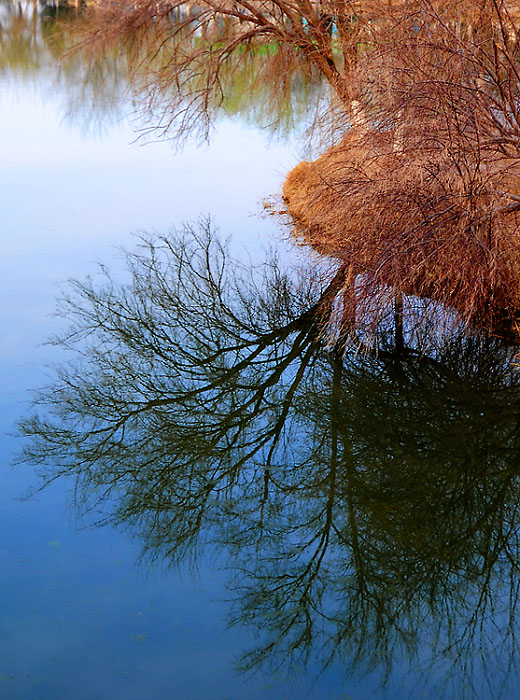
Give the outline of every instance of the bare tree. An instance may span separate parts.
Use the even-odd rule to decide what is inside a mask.
[[[493,332],[511,335],[520,305],[518,223],[520,204],[520,159],[518,11],[502,0],[413,0],[406,2],[329,0],[318,3],[307,0],[141,0],[104,0],[93,14],[93,27],[85,44],[92,47],[108,46],[116,40],[135,50],[134,70],[147,86],[150,102],[165,96],[162,126],[175,127],[181,135],[194,126],[206,131],[214,107],[225,98],[228,75],[255,61],[255,79],[270,86],[273,102],[288,92],[296,72],[324,80],[332,88],[328,111],[331,133],[340,130],[344,138],[314,163],[302,163],[288,177],[283,194],[297,231],[307,242],[346,265],[345,314],[350,319],[361,317],[390,293],[399,305],[403,294],[429,297],[457,309],[466,324],[478,324]]]
[[[368,46],[369,37],[373,32],[371,21],[378,16],[380,3],[368,0],[362,4],[348,0],[330,0],[326,2],[273,0],[147,0],[137,2],[123,0],[103,0],[92,13],[92,27],[83,46],[96,48],[111,46],[116,40],[134,49],[135,71],[148,86],[150,100],[161,99],[167,93],[162,124],[165,128],[175,127],[178,134],[194,127],[207,128],[212,108],[225,98],[228,75],[254,62],[256,82],[271,87],[270,96],[274,104],[290,90],[295,75],[326,79],[341,105],[350,107],[351,101],[358,99],[356,81],[351,79],[357,63],[360,45]]]

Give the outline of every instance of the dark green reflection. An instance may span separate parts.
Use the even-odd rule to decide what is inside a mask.
[[[128,111],[128,95],[129,83],[125,76],[129,70],[128,57],[115,50],[102,57],[81,55],[72,49],[84,38],[82,3],[13,2],[9,0],[0,0],[0,77],[19,82],[36,80],[41,87],[43,94],[64,96],[66,117],[70,121],[78,122],[82,127],[97,128],[120,117],[123,110]]]
[[[223,71],[218,92],[209,98],[204,118],[200,113],[188,129],[186,116],[190,109],[190,98],[182,102],[176,86],[151,85],[140,69],[146,51],[140,43],[114,41],[96,49],[88,45],[85,40],[98,29],[83,2],[19,2],[11,0],[0,0],[0,77],[34,78],[50,80],[57,92],[67,97],[67,118],[85,127],[97,127],[131,112],[144,119],[145,131],[163,130],[174,136],[185,137],[194,132],[205,136],[215,118],[222,115],[237,116],[253,124],[269,128],[274,132],[287,136],[300,123],[308,124],[318,108],[323,90],[319,83],[294,67],[286,90],[281,94],[277,85],[258,79],[266,57],[261,50],[245,59],[239,56]],[[167,44],[149,65],[150,73],[157,71],[171,58],[171,45]],[[191,88],[196,92],[198,88],[194,83]]]
[[[325,665],[335,660],[348,670],[378,670],[382,678],[404,662],[421,669],[440,697],[443,682],[455,684],[457,697],[476,697],[486,677],[485,698],[499,694],[516,654],[520,480],[520,381],[513,349],[494,339],[458,334],[428,339],[429,346],[395,347],[389,332],[377,351],[339,342],[335,316],[342,280],[341,269],[321,278],[315,271],[284,273],[275,259],[253,270],[228,260],[226,249],[204,227],[171,237],[148,241],[127,257],[131,280],[120,286],[104,271],[104,283],[73,284],[61,310],[73,325],[61,343],[74,350],[73,360],[61,367],[54,383],[40,394],[36,415],[21,424],[27,441],[23,459],[40,466],[45,481],[62,476],[73,477],[79,511],[131,529],[142,539],[146,556],[173,563],[196,555],[202,544],[218,548],[230,570],[233,621],[258,632],[257,646],[242,658],[246,667],[312,658]]]

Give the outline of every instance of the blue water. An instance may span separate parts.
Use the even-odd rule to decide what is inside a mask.
[[[56,359],[56,350],[41,344],[61,326],[52,316],[58,284],[71,277],[81,278],[95,271],[96,260],[119,267],[118,246],[133,247],[135,231],[166,231],[182,222],[210,213],[215,224],[255,258],[278,236],[275,225],[263,217],[262,198],[279,191],[284,172],[299,158],[293,144],[271,144],[268,134],[223,120],[209,146],[190,143],[179,153],[167,142],[143,144],[136,140],[135,122],[121,117],[91,129],[78,113],[71,119],[66,93],[56,89],[52,70],[46,69],[28,77],[7,75],[0,82],[0,197],[2,254],[0,264],[0,293],[2,316],[0,383],[1,480],[0,507],[0,697],[19,700],[182,698],[268,698],[299,697],[305,681],[285,683],[269,678],[246,679],[233,671],[245,640],[241,630],[227,630],[224,578],[212,565],[202,561],[197,572],[163,570],[139,564],[140,547],[130,534],[107,528],[82,527],[71,507],[70,484],[61,481],[26,499],[40,484],[31,468],[10,466],[20,446],[13,434],[16,420],[25,412],[31,391],[45,383],[46,366]],[[315,690],[315,697],[331,697],[335,684],[322,691]],[[132,109],[124,104],[119,107],[123,115]]]

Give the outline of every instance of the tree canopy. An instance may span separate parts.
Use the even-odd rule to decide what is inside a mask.
[[[466,323],[480,325],[494,332],[509,333],[520,308],[519,286],[520,132],[518,109],[520,90],[518,27],[504,4],[493,2],[476,3],[480,11],[471,25],[467,16],[456,23],[449,21],[434,3],[420,2],[422,13],[413,15],[385,45],[367,55],[357,66],[365,97],[359,108],[361,116],[340,142],[313,163],[302,163],[287,176],[284,194],[298,231],[322,252],[343,259],[358,282],[356,298],[352,295],[350,304],[373,304],[390,286],[396,297],[409,293],[432,298],[457,309]]]
[[[287,209],[297,233],[318,250],[345,263],[349,271],[345,279],[345,318],[356,319],[390,290],[396,300],[407,294],[429,297],[457,310],[467,325],[477,324],[493,332],[512,335],[520,306],[520,249],[519,245],[520,177],[520,85],[518,9],[503,0],[320,1],[298,0],[140,0],[103,0],[94,12],[85,46],[101,48],[117,40],[135,52],[134,71],[146,85],[150,101],[163,100],[162,126],[181,135],[194,128],[206,132],[215,107],[225,99],[229,77],[254,62],[253,81],[269,86],[273,104],[289,92],[296,75],[321,81],[331,88],[322,119],[322,132],[333,146],[314,163],[302,163],[289,175],[284,190]]]

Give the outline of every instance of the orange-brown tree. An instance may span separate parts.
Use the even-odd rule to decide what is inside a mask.
[[[418,2],[422,12],[412,13],[387,43],[379,46],[358,65],[358,78],[363,87],[365,110],[358,126],[346,132],[342,141],[313,163],[301,163],[287,178],[284,195],[299,232],[322,252],[341,259],[356,282],[356,292],[344,296],[347,317],[379,306],[390,288],[397,299],[404,293],[431,298],[457,309],[466,323],[480,325],[493,332],[510,333],[520,309],[520,71],[517,21],[504,4],[485,0],[475,5],[474,22],[453,22],[431,2]]]
[[[435,299],[457,309],[466,323],[480,325],[492,331],[509,332],[520,309],[520,219],[520,72],[517,16],[505,0],[364,0],[358,3],[347,0],[103,0],[94,14],[94,25],[86,44],[99,47],[118,40],[135,50],[135,72],[144,77],[152,101],[159,95],[168,94],[162,125],[182,133],[193,127],[206,129],[214,106],[224,99],[228,72],[256,57],[258,81],[270,84],[274,101],[289,90],[296,70],[325,80],[331,87],[330,122],[344,137],[314,163],[302,163],[287,178],[284,194],[294,225],[305,241],[345,265],[344,318],[351,320],[383,304],[381,300],[406,294]]]

